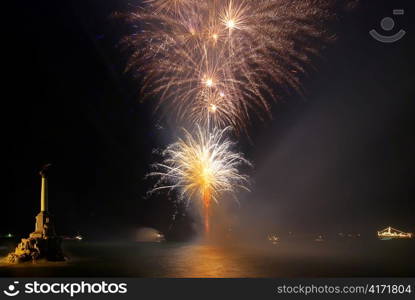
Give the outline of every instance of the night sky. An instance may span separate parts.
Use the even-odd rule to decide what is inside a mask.
[[[55,215],[57,231],[62,234],[82,233],[93,238],[108,236],[124,238],[137,226],[151,226],[166,232],[172,226],[172,214],[179,209],[171,235],[182,238],[191,235],[193,218],[162,195],[146,197],[152,182],[143,178],[157,158],[153,151],[175,140],[175,126],[166,122],[154,110],[155,99],[142,102],[138,91],[140,87],[124,69],[127,56],[120,48],[119,40],[132,29],[111,15],[116,11],[127,12],[133,0],[75,0],[71,1],[8,1],[4,8],[2,46],[2,103],[4,178],[0,234],[11,232],[26,235],[34,229],[34,218],[39,209],[40,183],[39,169],[45,162],[51,162],[49,195],[51,212]],[[273,105],[273,119],[262,122],[255,121],[248,128],[248,135],[240,135],[238,149],[253,162],[251,193],[240,195],[241,205],[232,211],[244,225],[269,230],[311,232],[357,231],[370,234],[389,225],[415,233],[415,67],[415,30],[413,1],[362,1],[354,11],[340,15],[332,25],[338,39],[314,61],[314,69],[303,81],[305,97],[292,95]],[[408,34],[396,44],[382,44],[372,39],[367,32],[373,28],[385,34],[378,24],[383,17],[391,16],[394,8],[405,8],[405,16],[395,16],[396,25],[393,34],[402,27]]]

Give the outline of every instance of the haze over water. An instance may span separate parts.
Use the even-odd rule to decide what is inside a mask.
[[[84,276],[165,277],[220,277],[233,278],[272,277],[340,277],[353,276],[357,277],[415,276],[415,259],[413,255],[415,248],[415,241],[409,240],[383,241],[358,239],[347,239],[343,240],[319,242],[311,241],[300,241],[282,242],[276,245],[265,243],[249,247],[235,244],[173,243],[174,242],[156,243],[91,242],[64,242],[65,253],[71,258],[65,263],[29,263],[11,266],[1,262],[0,267],[0,276],[25,276],[29,277],[56,276]],[[0,252],[2,256],[7,255],[8,247],[1,245]]]

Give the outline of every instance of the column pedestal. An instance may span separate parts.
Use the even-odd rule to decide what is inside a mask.
[[[43,259],[49,261],[64,261],[65,259],[61,247],[62,239],[58,236],[55,233],[51,215],[45,212],[40,212],[36,217],[36,230],[30,234],[28,238],[23,238],[14,251],[8,255],[7,260],[10,263],[18,263],[28,261],[34,261]]]

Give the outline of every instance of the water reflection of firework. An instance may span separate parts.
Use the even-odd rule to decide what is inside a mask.
[[[143,91],[158,94],[162,103],[167,104],[169,113],[173,109],[179,119],[192,124],[205,124],[209,119],[215,126],[224,127],[230,125],[237,129],[244,128],[250,110],[270,112],[267,99],[278,98],[285,91],[295,90],[300,91],[300,76],[306,72],[305,67],[310,63],[310,59],[317,54],[323,42],[329,40],[331,36],[324,30],[324,22],[332,15],[331,6],[335,1],[319,0],[284,1],[278,0],[208,0],[204,1],[186,0],[146,0],[143,6],[128,14],[127,18],[137,29],[135,33],[126,37],[124,41],[132,52],[128,68],[138,74],[143,80]],[[274,87],[280,88],[277,95]],[[213,107],[215,114],[211,114]]]
[[[185,130],[184,132],[185,136],[177,142],[167,147],[163,152],[164,162],[154,165],[155,171],[151,172],[148,176],[159,176],[160,179],[153,191],[165,189],[178,190],[181,198],[190,201],[200,201],[203,206],[204,214],[205,232],[209,233],[209,209],[212,200],[217,202],[222,193],[227,192],[234,194],[237,189],[247,189],[247,176],[240,174],[238,168],[242,165],[250,165],[248,161],[243,158],[241,154],[233,152],[231,148],[234,144],[225,137],[224,135],[228,128],[223,130],[215,129],[210,132],[204,130],[197,126],[194,136]]]

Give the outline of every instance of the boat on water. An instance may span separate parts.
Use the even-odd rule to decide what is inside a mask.
[[[272,234],[268,235],[268,241],[275,245],[276,244],[280,241],[280,238],[275,234]]]
[[[413,234],[412,233],[408,233],[395,229],[390,226],[378,232],[377,231],[377,235],[380,240],[384,240],[401,239],[409,239],[413,238]]]

